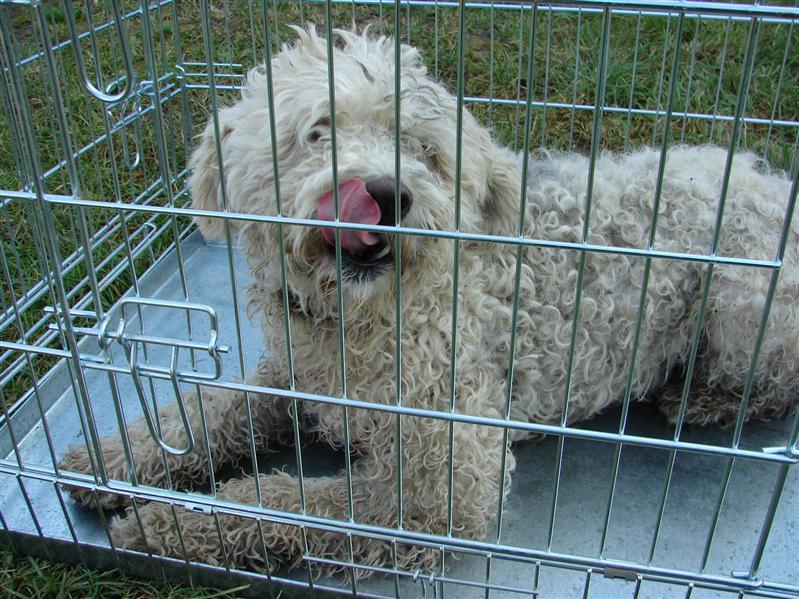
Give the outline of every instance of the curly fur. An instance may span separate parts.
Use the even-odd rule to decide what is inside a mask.
[[[195,208],[213,210],[227,209],[240,213],[277,214],[269,123],[270,100],[275,114],[281,208],[283,215],[314,219],[317,201],[333,187],[328,116],[327,44],[311,28],[273,59],[274,97],[269,100],[264,67],[250,71],[240,102],[218,111],[222,156],[217,156],[213,122],[209,123],[192,158],[190,186]],[[289,309],[296,388],[305,392],[341,395],[335,264],[319,231],[313,227],[283,226],[290,307],[283,306],[277,225],[237,221],[255,282],[250,293],[251,308],[264,314],[267,357],[249,381],[259,385],[288,388],[283,310]],[[396,417],[378,411],[350,409],[348,421],[355,519],[373,525],[446,533],[450,425],[437,419],[402,417],[403,523],[397,522]],[[510,418],[528,422],[559,423],[564,409],[580,252],[529,246],[523,250]],[[460,242],[454,407],[458,413],[504,418],[517,254],[513,244]],[[566,420],[582,420],[621,400],[627,386],[645,263],[644,258],[595,252],[586,254]],[[402,404],[449,412],[453,276],[455,242],[428,236],[401,236]],[[768,270],[715,265],[704,315],[701,347],[686,413],[688,423],[730,423],[737,415],[770,279]],[[449,230],[455,227],[457,103],[444,88],[429,79],[417,50],[401,47],[401,178],[415,198],[404,224],[420,229]],[[394,45],[390,39],[339,31],[335,62],[338,180],[394,175]],[[660,390],[663,410],[671,420],[678,414],[683,372],[698,317],[707,265],[697,261],[653,259],[632,383],[632,398],[643,399]],[[343,286],[347,397],[386,405],[395,402],[395,296],[393,267],[372,281],[345,274]],[[710,252],[727,153],[715,147],[669,148],[654,245],[656,249],[687,254]],[[588,243],[642,249],[648,244],[660,154],[645,148],[627,155],[602,154],[596,164]],[[522,157],[496,145],[469,113],[464,111],[460,230],[517,236]],[[795,408],[799,399],[799,248],[799,225],[794,221],[746,415],[774,419]],[[741,153],[733,161],[717,255],[773,260],[791,186],[784,174],[771,171],[752,154]],[[456,423],[453,428],[453,535],[475,538],[485,535],[499,502],[503,455],[508,473],[502,493],[508,490],[515,462],[501,429]],[[589,160],[576,154],[530,157],[524,237],[581,243]],[[142,527],[131,514],[112,520],[113,539],[123,546],[182,556],[174,518],[182,527],[188,557],[219,565],[223,558],[214,518],[153,503],[138,508]],[[299,563],[304,553],[347,562],[351,549],[344,534],[310,531],[306,541],[298,528],[221,516],[226,556],[233,565],[263,563],[265,546],[271,560]],[[244,395],[205,388],[203,398],[214,468],[247,453],[249,445]],[[267,451],[292,430],[289,401],[264,394],[251,396],[258,451]],[[349,519],[347,478],[343,474],[305,481],[306,512],[334,519]],[[160,487],[166,483],[161,453],[140,423],[129,430],[138,482]],[[303,425],[338,448],[345,442],[341,407],[301,401]],[[300,512],[298,480],[276,471],[257,480],[263,506]],[[168,458],[173,484],[190,487],[207,479],[207,459],[200,449],[186,457]],[[393,563],[390,544],[355,537],[351,554],[358,563],[381,566]],[[399,566],[434,567],[437,552],[407,546],[396,551]],[[255,482],[246,479],[221,484],[219,497],[255,503]],[[116,479],[128,476],[119,440],[104,440],[105,465]],[[161,414],[167,441],[182,433],[176,410]],[[65,468],[87,471],[85,449],[73,448],[64,459]],[[196,221],[207,238],[222,234],[223,220],[204,216]],[[199,402],[189,401],[191,422],[200,435]],[[103,501],[107,507],[121,503],[117,497]]]

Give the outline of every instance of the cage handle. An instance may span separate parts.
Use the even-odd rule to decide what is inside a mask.
[[[114,103],[126,98],[131,92],[134,73],[129,45],[124,31],[122,17],[117,0],[110,0],[111,7],[113,12],[114,22],[120,41],[125,74],[121,79],[124,79],[124,86],[116,93],[109,93],[97,88],[90,80],[87,71],[80,44],[80,36],[77,31],[73,6],[71,1],[64,2],[65,12],[76,61],[80,75],[81,83],[88,93],[105,103]],[[93,26],[90,30],[90,35],[94,35]],[[98,63],[97,69],[101,68]]]
[[[183,395],[177,377],[177,371],[178,347],[173,347],[170,368],[170,377],[173,387],[183,427],[187,437],[187,443],[185,448],[174,448],[166,442],[156,426],[156,420],[157,416],[152,413],[148,405],[144,388],[136,361],[138,347],[138,343],[122,342],[123,346],[127,355],[131,374],[142,409],[147,427],[152,437],[164,451],[175,456],[182,456],[192,452],[195,446],[195,439],[188,416]]]

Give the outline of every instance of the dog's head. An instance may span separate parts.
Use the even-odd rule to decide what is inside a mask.
[[[456,223],[457,101],[441,86],[429,78],[418,50],[405,45],[400,47],[399,94],[395,93],[395,47],[392,39],[337,30],[333,54],[335,115],[330,114],[328,43],[312,29],[297,30],[299,40],[272,59],[272,94],[264,66],[249,72],[240,101],[223,109],[209,122],[192,157],[190,185],[194,208],[333,221],[337,206],[340,221],[366,225],[395,225],[428,230],[455,230]],[[249,257],[256,276],[279,272],[281,235],[289,290],[301,307],[317,314],[336,312],[336,227],[290,225],[256,222],[242,227]],[[460,230],[491,233],[510,232],[518,212],[519,177],[512,153],[493,144],[490,136],[465,109],[462,120],[462,151],[460,185]],[[393,295],[395,252],[393,236],[361,230],[339,229],[343,294],[349,307]],[[416,271],[449,271],[453,262],[423,265],[424,261],[443,261],[452,243],[427,236],[400,235],[401,270],[404,282]],[[199,228],[206,237],[219,237],[224,230],[222,219],[197,217]],[[396,140],[395,99],[400,98],[399,145]],[[274,133],[270,130],[270,105],[273,110]],[[399,185],[396,179],[399,146]],[[334,195],[334,167],[338,192]]]

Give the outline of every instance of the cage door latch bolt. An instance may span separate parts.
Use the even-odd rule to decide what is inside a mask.
[[[188,417],[180,382],[188,380],[194,382],[218,380],[222,372],[221,354],[229,352],[231,347],[218,344],[218,317],[213,308],[204,304],[139,297],[125,297],[119,303],[116,309],[102,317],[95,327],[73,326],[73,330],[78,334],[96,338],[105,355],[105,361],[98,356],[91,356],[90,362],[113,363],[113,345],[115,341],[122,348],[125,358],[125,364],[132,378],[148,429],[154,440],[168,453],[179,456],[189,454],[195,448],[195,436]],[[175,447],[167,443],[162,436],[154,399],[151,404],[145,389],[144,377],[171,381],[186,438],[185,447]],[[164,337],[146,333],[144,325],[145,317],[153,318],[153,310],[164,309],[185,315],[188,332],[187,339]],[[211,360],[211,368],[204,372],[197,369],[198,352],[207,353]],[[69,310],[68,316],[72,318],[97,319],[96,313],[83,310]],[[156,356],[163,356],[164,352],[157,348],[169,348],[169,366],[158,365],[151,363]],[[190,369],[179,369],[180,350],[189,350]],[[191,338],[197,330],[208,331],[206,341],[196,341]],[[196,318],[198,314],[208,317],[207,326],[200,328]],[[50,307],[45,310],[63,317],[64,313],[59,309]],[[112,322],[118,314],[117,326],[112,329]]]

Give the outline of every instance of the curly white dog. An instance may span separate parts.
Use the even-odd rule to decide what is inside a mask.
[[[289,389],[284,310],[290,316],[295,390],[381,404],[396,403],[395,259],[401,255],[401,405],[527,423],[557,423],[587,418],[622,399],[630,384],[633,400],[655,396],[671,421],[680,414],[683,379],[698,319],[703,318],[700,348],[684,419],[685,423],[734,423],[741,408],[746,417],[777,418],[796,408],[799,396],[799,223],[793,223],[748,403],[741,403],[771,276],[770,269],[715,264],[705,305],[702,300],[708,265],[704,261],[567,249],[494,242],[444,239],[429,235],[401,235],[397,255],[393,236],[349,228],[340,230],[346,390],[341,380],[335,229],[249,221],[232,221],[244,240],[255,283],[250,294],[251,307],[264,315],[267,356],[249,382],[260,386]],[[462,116],[463,151],[459,178],[456,171],[457,101],[429,77],[417,50],[404,45],[401,50],[400,201],[395,201],[394,41],[338,30],[335,54],[335,132],[340,220],[367,226],[396,224],[430,231],[455,230],[518,238],[523,157],[498,146],[467,111]],[[354,520],[372,525],[476,538],[485,535],[515,467],[502,427],[404,415],[399,428],[394,413],[350,408],[347,431],[340,406],[301,400],[301,425],[333,445],[353,452],[351,487]],[[218,111],[220,157],[211,121],[192,158],[190,186],[195,208],[265,215],[281,214],[304,219],[334,220],[332,132],[329,105],[327,42],[310,29],[273,59],[274,93],[270,99],[264,67],[250,71],[240,102]],[[746,153],[735,156],[726,190],[722,190],[727,152],[716,147],[678,147],[668,149],[653,247],[686,258],[715,252],[717,256],[772,261],[778,251],[791,182]],[[133,515],[113,519],[112,534],[119,545],[219,564],[226,558],[234,565],[263,563],[265,548],[271,559],[297,564],[304,554],[376,566],[433,567],[438,551],[353,536],[351,548],[346,535],[267,523],[229,515],[220,517],[224,554],[213,517],[178,510],[185,548],[181,547],[171,506],[154,502],[138,508],[141,527]],[[660,160],[659,151],[643,150],[627,155],[603,154],[596,163],[587,244],[643,249],[649,247]],[[525,239],[583,243],[589,160],[570,154],[530,160],[522,235]],[[203,390],[213,468],[249,453],[247,404],[243,393]],[[292,434],[290,399],[255,393],[250,395],[256,448],[264,453]],[[351,507],[347,476],[305,479],[303,507],[310,515],[349,520]],[[162,455],[144,425],[128,429],[139,483],[165,486]],[[291,512],[303,509],[298,479],[277,470],[257,480],[263,506]],[[168,456],[172,483],[185,488],[208,481],[208,458],[200,448],[185,457]],[[217,494],[226,500],[256,503],[256,480],[240,479],[222,483]],[[126,480],[128,468],[120,440],[103,440],[105,464],[113,477]],[[180,446],[184,433],[175,407],[160,415],[166,441]],[[68,470],[88,471],[86,449],[72,448],[63,461]],[[198,217],[199,229],[209,238],[224,232],[222,218]],[[270,140],[270,101],[275,113],[279,190]],[[514,363],[510,363],[515,288],[519,288]],[[289,301],[284,306],[281,282],[281,232]],[[197,401],[189,400],[191,420],[199,438],[201,427]],[[727,194],[718,239],[714,239],[719,198]],[[103,507],[121,506],[124,497],[104,495]],[[457,294],[456,339],[452,348],[453,292]],[[401,524],[398,520],[398,461],[401,465]],[[90,504],[91,494],[76,490],[74,496]],[[510,440],[524,438],[524,427],[517,427]],[[637,327],[641,299],[645,306],[640,332]],[[403,450],[400,461],[395,453],[399,431]]]

